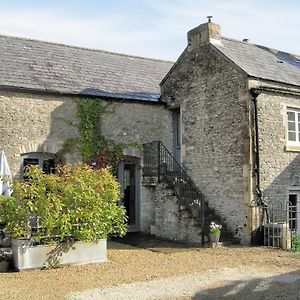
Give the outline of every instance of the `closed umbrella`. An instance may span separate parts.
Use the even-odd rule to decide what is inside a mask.
[[[10,184],[11,175],[9,167],[4,151],[0,151],[0,195],[10,196],[11,195]]]

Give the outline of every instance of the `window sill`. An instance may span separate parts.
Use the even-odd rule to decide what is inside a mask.
[[[285,151],[288,152],[300,152],[300,145],[286,145],[285,147]]]

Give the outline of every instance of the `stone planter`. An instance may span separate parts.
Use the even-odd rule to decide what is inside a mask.
[[[209,238],[211,243],[213,243],[217,244],[219,242],[220,236],[220,232],[219,234],[215,234],[209,233]]]
[[[47,245],[30,246],[30,240],[24,239],[12,239],[13,260],[15,269],[19,271],[29,269],[53,267],[61,265],[79,264],[98,263],[107,261],[107,248],[106,239],[88,243],[84,243],[80,241],[70,243],[66,243]]]

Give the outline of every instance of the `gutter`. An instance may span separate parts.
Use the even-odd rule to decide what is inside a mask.
[[[85,93],[80,92],[76,93],[69,92],[65,92],[54,90],[46,89],[26,88],[11,86],[6,86],[0,85],[0,91],[15,92],[26,93],[30,93],[39,95],[43,95],[58,96],[56,95],[67,97],[74,97],[83,98],[98,99],[106,101],[112,101],[126,103],[152,104],[157,105],[162,105],[166,106],[166,104],[161,101],[161,95],[155,100],[143,99],[141,98],[119,97],[113,94],[109,95],[102,95],[100,94],[96,95]]]

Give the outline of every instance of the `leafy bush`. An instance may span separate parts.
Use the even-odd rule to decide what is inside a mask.
[[[5,230],[8,233],[14,238],[27,237],[32,236],[39,242],[49,242],[54,236],[56,240],[61,241],[68,239],[73,239],[88,242],[97,240],[102,238],[106,238],[109,234],[118,234],[122,237],[126,232],[126,213],[123,206],[119,206],[117,202],[121,197],[118,181],[112,176],[110,169],[95,170],[85,164],[80,163],[73,165],[66,165],[57,168],[56,174],[44,174],[40,168],[36,166],[30,166],[26,171],[26,175],[29,179],[25,181],[15,181],[13,185],[13,192],[12,197],[0,197],[0,215],[2,215],[2,221],[6,223]]]
[[[292,237],[292,250],[295,251],[300,251],[300,237],[298,236],[296,235],[298,234],[293,234]]]

